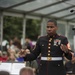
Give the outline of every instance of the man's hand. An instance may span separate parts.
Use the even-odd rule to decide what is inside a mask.
[[[24,57],[28,54],[30,54],[30,50],[28,49],[25,50],[21,49],[21,52],[20,50],[19,55],[20,57]]]
[[[19,53],[20,58],[21,57],[25,57],[26,55],[26,51],[22,49],[21,49]]]
[[[75,56],[73,52],[71,52],[72,56],[72,61],[71,59],[72,63],[75,63]]]
[[[75,63],[75,57],[72,57],[72,61],[71,59],[72,63]]]
[[[68,52],[68,47],[65,45],[61,44],[60,48],[62,48],[60,49],[66,53]]]

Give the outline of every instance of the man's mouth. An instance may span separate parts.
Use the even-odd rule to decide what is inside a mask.
[[[52,33],[52,31],[48,31],[48,33]]]

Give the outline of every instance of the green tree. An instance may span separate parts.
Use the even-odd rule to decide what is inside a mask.
[[[40,21],[38,20],[28,19],[26,23],[27,23],[26,26],[26,37],[27,37],[33,40],[37,40],[38,35],[40,35]]]
[[[22,38],[23,26],[22,22],[23,24],[23,18],[15,17],[8,16],[4,16],[3,29],[3,38],[9,40],[7,39],[12,38],[16,36],[19,38]],[[32,40],[36,40],[38,36],[39,34],[40,36],[40,21],[39,20],[27,19],[26,26],[26,37],[30,38]]]
[[[5,16],[4,18],[3,31],[3,35],[4,39],[7,39],[15,37],[13,36],[18,36],[20,39],[22,36],[22,18],[14,17],[9,16]]]

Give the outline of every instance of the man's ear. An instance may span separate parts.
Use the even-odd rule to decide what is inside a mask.
[[[58,27],[56,25],[56,30],[58,30]]]

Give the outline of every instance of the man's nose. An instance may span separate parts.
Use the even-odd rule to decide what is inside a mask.
[[[50,26],[48,29],[49,30],[51,30]]]

